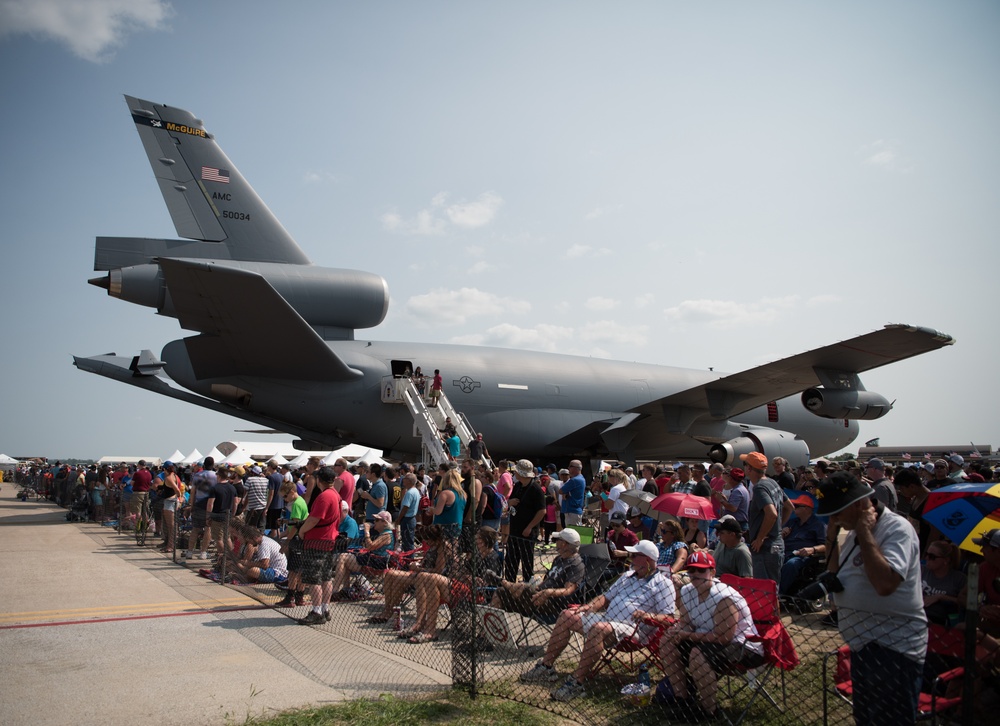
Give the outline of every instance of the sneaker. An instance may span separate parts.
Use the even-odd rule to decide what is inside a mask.
[[[523,683],[544,682],[554,682],[558,680],[559,676],[553,667],[544,665],[540,660],[529,670],[521,675],[519,679]]]
[[[274,607],[278,608],[282,608],[293,607],[294,603],[294,598],[292,594],[288,594],[279,602],[275,603]]]
[[[323,612],[323,616],[326,622],[330,622],[332,617],[332,611],[328,608]]]
[[[562,685],[551,694],[552,699],[558,701],[569,701],[585,695],[586,691],[584,685],[576,680],[574,677],[570,676]]]
[[[304,606],[304,593],[296,593],[294,597],[295,601],[295,606]]]
[[[301,625],[315,625],[322,624],[326,622],[323,614],[312,611],[303,618],[298,619],[297,623]]]
[[[209,556],[207,552],[203,551],[202,551],[198,557],[202,560],[208,560]]]
[[[182,558],[185,559],[191,559],[193,554],[191,550],[185,550],[182,554]]]
[[[822,625],[830,627],[838,627],[838,611],[834,610],[829,613],[820,621]]]

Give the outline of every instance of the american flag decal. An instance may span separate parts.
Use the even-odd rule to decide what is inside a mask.
[[[209,167],[202,167],[201,178],[205,180],[228,184],[230,181],[230,173],[228,170]]]

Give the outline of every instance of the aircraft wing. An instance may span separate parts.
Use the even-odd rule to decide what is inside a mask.
[[[952,337],[931,329],[900,324],[889,324],[880,330],[717,379],[633,408],[629,412],[657,416],[666,416],[669,430],[684,431],[690,423],[706,414],[717,419],[726,419],[778,399],[796,394],[814,386],[827,383],[843,374],[850,376],[954,344]]]
[[[348,366],[282,296],[259,273],[215,265],[208,261],[184,260],[160,258],[158,262],[163,272],[167,289],[182,327],[202,333],[184,340],[196,376],[200,379],[239,375],[270,377],[284,379],[330,381],[349,381],[362,377],[362,372]],[[283,344],[277,347],[267,341],[279,332]],[[288,353],[289,348],[297,351],[293,359]]]

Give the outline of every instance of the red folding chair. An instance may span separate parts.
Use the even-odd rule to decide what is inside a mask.
[[[720,692],[731,702],[744,691],[750,690],[750,699],[735,719],[729,719],[734,726],[742,723],[757,697],[763,697],[780,712],[784,713],[787,706],[787,695],[785,672],[794,669],[800,662],[793,643],[782,622],[776,581],[768,579],[745,578],[727,574],[720,577],[720,581],[736,589],[746,600],[758,635],[748,639],[762,643],[764,651],[764,664],[755,668],[747,668],[739,664],[734,664],[718,674],[720,681]],[[765,688],[776,670],[779,676],[781,691],[781,704]]]
[[[632,632],[610,648],[606,649],[591,671],[591,677],[595,677],[606,668],[611,674],[632,676],[637,675],[642,664],[651,664],[656,666],[662,674],[666,671],[659,653],[659,644],[665,631],[673,625],[673,621],[662,623],[653,620],[645,619],[636,623]]]
[[[850,646],[844,645],[824,657],[822,669],[824,726],[828,725],[830,712],[829,695],[849,705],[853,707],[853,684],[851,678]],[[939,692],[944,691],[948,683],[964,677],[965,671],[964,666],[959,666],[936,675],[929,692],[921,691],[918,700],[918,720],[936,724],[939,716],[960,705],[962,700],[960,688],[957,695],[950,697],[937,696]],[[964,631],[945,628],[931,623],[928,628],[928,653],[964,659]],[[836,661],[832,686],[828,685],[829,681],[830,662],[834,657]],[[977,659],[987,653],[977,648]]]

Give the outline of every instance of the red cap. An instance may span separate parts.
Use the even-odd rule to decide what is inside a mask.
[[[687,559],[686,564],[687,569],[716,569],[716,564],[715,559],[709,552],[702,550],[697,550],[690,555]]]

